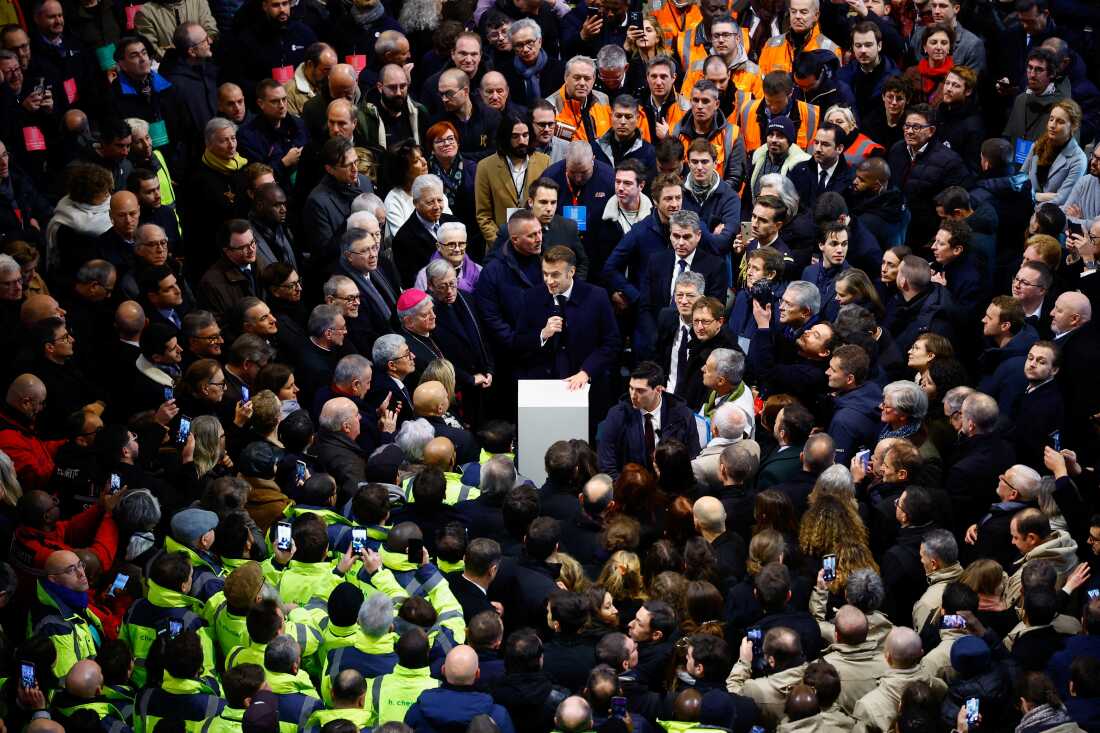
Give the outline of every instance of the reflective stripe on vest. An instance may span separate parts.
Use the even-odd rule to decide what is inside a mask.
[[[382,680],[384,675],[380,675],[372,681],[372,704],[376,719],[380,718],[380,709],[381,687]]]

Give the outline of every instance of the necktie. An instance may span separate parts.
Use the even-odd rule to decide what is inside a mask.
[[[571,376],[572,372],[566,347],[565,336],[567,324],[564,311],[567,300],[565,296],[559,295],[554,298],[555,304],[554,315],[562,317],[562,330],[551,338],[551,344],[557,378],[565,378]]]
[[[384,277],[375,271],[368,274],[367,278],[375,287],[381,296],[386,302],[388,310],[393,310],[396,304],[395,297]]]
[[[177,313],[174,309],[169,309],[169,316],[170,320],[177,329],[181,328],[181,320]]]
[[[364,291],[376,309],[384,318],[388,318],[390,310],[391,310],[386,301],[380,293],[369,274],[363,278],[365,285]]]
[[[653,456],[655,449],[655,433],[653,425],[653,415],[645,412],[644,417],[645,456],[645,462],[648,467],[652,467],[653,460]]]
[[[677,355],[677,384],[673,386],[675,392],[678,385],[684,381],[687,370],[688,356],[688,345],[690,338],[689,329],[685,325],[681,330],[681,337]]]
[[[826,169],[822,169],[820,172],[818,184],[818,194],[823,193],[825,190],[827,183],[828,176],[828,172]]]
[[[670,305],[675,305],[674,298],[675,284],[677,279],[687,270],[688,266],[687,260],[681,257],[678,261],[677,268],[673,278],[673,286],[672,288],[673,292],[670,296]]]

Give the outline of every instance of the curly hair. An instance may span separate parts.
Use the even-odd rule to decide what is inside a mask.
[[[636,553],[624,551],[619,551],[612,554],[603,567],[595,583],[608,591],[611,595],[613,600],[617,602],[630,599],[647,600],[644,579],[641,568],[641,561]]]
[[[837,557],[836,579],[829,587],[831,593],[838,593],[847,585],[848,579],[852,573],[858,570],[871,570],[879,574],[879,568],[868,545],[853,542],[837,545],[835,553]]]
[[[71,200],[77,203],[86,204],[92,204],[101,197],[110,195],[114,187],[114,180],[110,171],[103,167],[95,164],[75,163],[69,169],[66,182],[66,191]]]
[[[650,599],[663,601],[673,608],[678,619],[686,616],[686,595],[689,582],[680,572],[666,571],[658,574],[652,580],[649,586],[649,593]]]
[[[799,542],[802,552],[808,556],[820,557],[825,554],[835,553],[842,544],[868,544],[868,534],[854,501],[826,493],[811,496],[811,503],[803,517],[799,532]]]
[[[603,548],[608,552],[627,551],[633,552],[638,549],[641,539],[641,526],[637,519],[626,515],[617,515],[610,519],[607,526],[600,534],[600,541]]]

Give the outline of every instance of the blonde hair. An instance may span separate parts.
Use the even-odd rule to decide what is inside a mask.
[[[804,554],[817,557],[831,553],[836,553],[839,547],[846,544],[868,545],[868,533],[853,499],[831,493],[817,492],[815,496],[811,494],[810,505],[802,519],[799,534],[799,544]]]
[[[424,370],[419,383],[423,384],[430,381],[438,381],[445,387],[449,400],[448,409],[455,404],[456,376],[454,366],[450,361],[444,358],[437,358],[428,363]]]
[[[854,571],[867,569],[879,574],[879,568],[867,544],[849,543],[838,545],[835,553],[837,557],[836,580],[829,586],[830,592],[839,594],[846,585],[848,579]]]
[[[630,599],[646,600],[645,584],[641,569],[641,560],[635,552],[617,551],[606,561],[595,583],[605,588],[615,602]]]
[[[836,114],[840,114],[844,119],[844,124],[840,125],[846,133],[850,133],[857,126],[854,114],[850,108],[843,105],[838,104],[830,107],[826,111],[823,119],[828,120],[831,115]]]
[[[580,563],[571,555],[560,551],[549,555],[548,562],[557,563],[561,566],[558,578],[571,592],[582,592],[589,586],[590,582]]]

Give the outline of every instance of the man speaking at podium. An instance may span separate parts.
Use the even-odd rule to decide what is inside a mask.
[[[609,385],[609,371],[616,362],[621,346],[621,340],[608,295],[604,289],[573,278],[576,271],[574,252],[567,247],[558,245],[543,253],[541,267],[545,288],[532,288],[526,291],[514,343],[520,365],[518,375],[520,379],[565,379],[570,390],[580,389],[586,384],[593,383],[592,395],[607,393]],[[590,411],[598,411],[597,405],[590,401]]]

